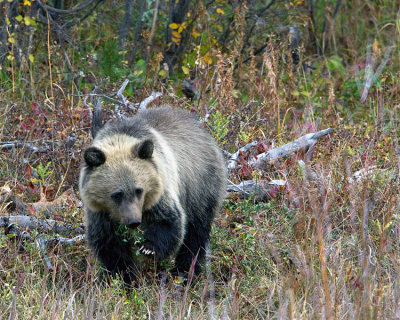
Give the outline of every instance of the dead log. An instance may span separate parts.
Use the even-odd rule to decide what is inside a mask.
[[[227,167],[229,171],[231,171],[237,167],[237,163],[241,153],[245,153],[249,151],[252,147],[257,146],[258,142],[256,141],[254,141],[250,143],[241,148],[230,156],[229,160],[227,162]]]
[[[324,130],[314,133],[307,134],[289,143],[277,148],[275,148],[264,153],[258,155],[250,161],[250,164],[260,169],[264,168],[268,164],[272,163],[273,164],[278,160],[286,157],[300,151],[305,152],[312,151],[315,145],[319,139],[327,135],[333,131],[333,129],[329,128]]]
[[[286,186],[286,181],[282,180],[273,180],[269,181],[265,180],[247,180],[249,181],[244,181],[239,184],[233,184],[227,185],[227,192],[231,194],[237,194],[241,198],[247,198],[251,196],[254,196],[256,200],[263,201],[269,200],[278,194],[280,190]]]
[[[82,205],[75,194],[72,188],[69,189],[64,192],[58,197],[51,201],[48,201],[43,193],[41,194],[41,198],[39,201],[31,203],[25,203],[7,187],[2,187],[0,190],[0,208],[5,210],[13,215],[20,215],[37,214],[46,218],[48,218],[66,209],[70,206],[74,206],[79,207]]]
[[[77,226],[72,224],[64,223],[51,219],[39,219],[35,217],[31,216],[18,215],[15,216],[0,217],[0,227],[8,227],[11,225],[16,225],[22,229],[32,229],[37,230],[40,232],[53,233],[65,235],[72,234],[84,234],[84,228],[82,224]]]

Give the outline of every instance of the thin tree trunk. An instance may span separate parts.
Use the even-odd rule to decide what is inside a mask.
[[[144,10],[145,10],[146,0],[141,0],[140,7],[139,15],[137,21],[136,21],[134,38],[133,41],[133,49],[129,57],[129,66],[131,67],[135,58],[137,50],[138,44],[139,43],[137,43],[142,30],[142,21]]]
[[[131,25],[132,19],[132,14],[133,8],[136,2],[136,0],[125,0],[125,13],[123,21],[120,27],[119,34],[119,46],[120,50],[123,50],[126,46],[126,41],[128,33],[129,30]]]

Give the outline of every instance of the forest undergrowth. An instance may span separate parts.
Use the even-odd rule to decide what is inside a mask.
[[[134,116],[139,104],[154,92],[162,93],[146,107],[154,108],[165,103],[184,109],[199,118],[227,156],[251,142],[258,142],[249,151],[241,153],[236,167],[229,172],[230,183],[235,184],[248,180],[282,180],[284,184],[271,189],[266,197],[249,194],[228,193],[222,209],[213,227],[207,260],[200,275],[185,282],[166,273],[159,273],[160,268],[152,261],[145,261],[138,287],[127,293],[119,278],[108,279],[96,258],[79,239],[70,244],[56,241],[54,232],[31,229],[21,230],[7,224],[0,229],[0,319],[400,319],[400,198],[399,194],[400,150],[400,76],[399,65],[400,15],[394,10],[396,1],[357,1],[353,5],[343,4],[336,18],[323,33],[307,33],[309,20],[303,15],[303,1],[296,1],[298,14],[284,19],[295,20],[302,32],[302,44],[297,48],[300,61],[294,61],[289,39],[272,32],[264,49],[260,54],[255,47],[242,48],[247,43],[244,11],[234,12],[232,26],[236,35],[226,50],[217,44],[218,18],[211,15],[192,30],[189,49],[180,62],[183,66],[174,74],[163,65],[163,52],[157,52],[157,35],[143,34],[155,43],[153,51],[137,51],[153,59],[138,59],[129,67],[128,53],[115,51],[116,41],[104,25],[114,20],[112,8],[108,21],[102,21],[99,25],[104,38],[97,38],[88,21],[72,29],[72,42],[86,45],[86,56],[72,45],[66,49],[54,39],[37,51],[32,59],[5,62],[0,72],[0,217],[26,215],[72,226],[70,233],[62,234],[67,238],[74,238],[83,222],[83,211],[77,187],[82,150],[91,142],[90,128],[93,103],[100,98],[105,120],[120,114]],[[251,160],[259,154],[280,146],[308,133],[331,127],[333,132],[319,140],[312,152],[296,154],[259,168],[252,165]],[[130,82],[122,94],[128,103],[116,103],[122,96],[116,94],[126,78]],[[222,4],[215,16],[229,15]],[[184,82],[189,80],[192,91],[187,95]],[[172,26],[177,40],[181,26]],[[199,14],[212,9],[201,5]],[[314,40],[323,53],[312,49]],[[43,29],[51,38],[53,30]],[[334,9],[325,12],[332,17]]]

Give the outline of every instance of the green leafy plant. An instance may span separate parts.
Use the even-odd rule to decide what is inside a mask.
[[[229,118],[228,116],[223,114],[219,111],[215,111],[217,112],[211,114],[209,119],[207,120],[207,124],[213,129],[212,133],[218,144],[223,145],[227,142],[226,137],[228,130]]]
[[[41,161],[38,166],[35,169],[40,179],[33,179],[34,181],[32,182],[39,182],[41,185],[45,185],[45,178],[51,174],[53,172],[50,170],[49,169],[51,165],[51,162],[48,162],[44,167]]]

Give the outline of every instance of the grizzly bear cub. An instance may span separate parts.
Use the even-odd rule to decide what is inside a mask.
[[[88,243],[109,272],[122,274],[125,282],[129,284],[136,279],[137,273],[135,258],[135,252],[138,248],[141,254],[153,257],[158,261],[171,257],[175,257],[175,271],[185,273],[189,272],[193,259],[197,258],[195,273],[200,271],[199,262],[203,261],[213,219],[219,210],[225,194],[226,172],[223,156],[212,137],[202,128],[198,122],[185,112],[167,107],[161,107],[143,111],[133,118],[115,119],[110,121],[98,131],[92,144],[84,152],[79,184],[81,197],[84,204]],[[133,241],[127,241],[118,230],[122,225],[131,228],[140,227],[143,231],[144,242],[136,249]]]

